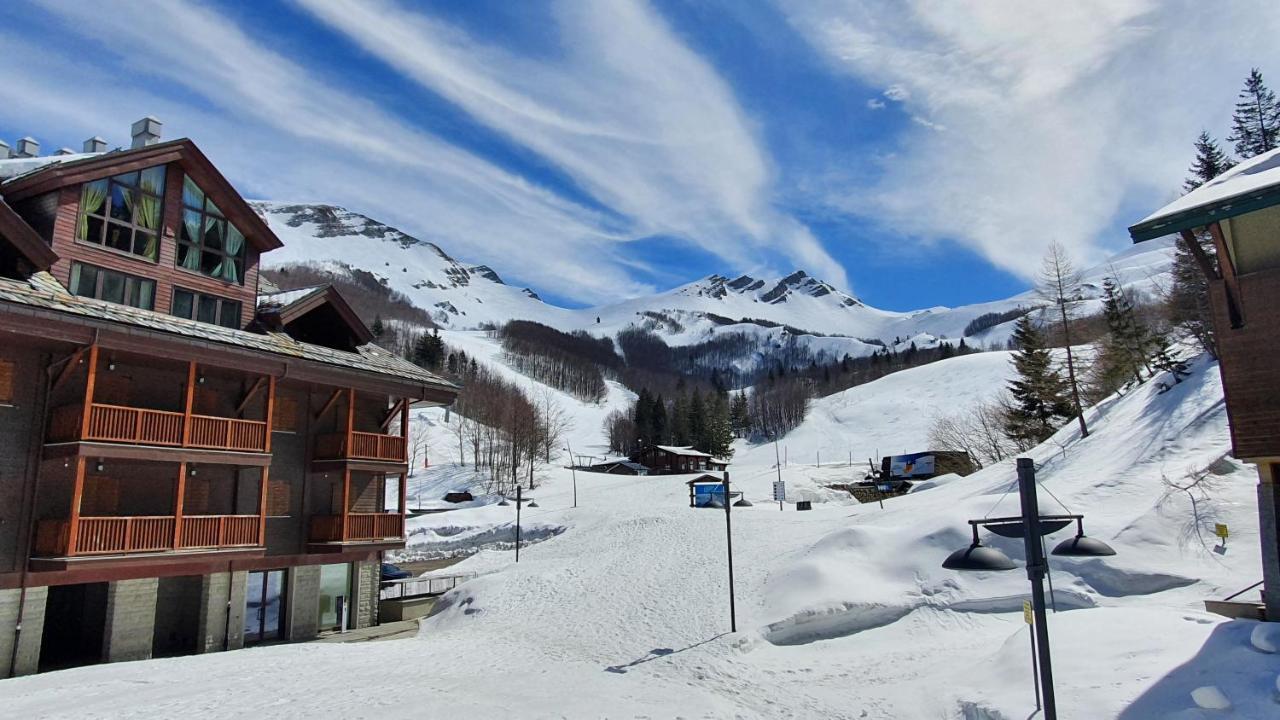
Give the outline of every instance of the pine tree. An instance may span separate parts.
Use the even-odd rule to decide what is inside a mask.
[[[646,444],[655,444],[660,442],[660,438],[656,438],[652,436],[653,422],[653,397],[647,388],[641,388],[633,412],[633,420],[639,440]]]
[[[707,443],[706,451],[718,458],[727,459],[731,457],[734,451],[732,445],[734,437],[730,416],[730,403],[726,400],[725,395],[717,393],[711,399],[708,412]]]
[[[1189,169],[1190,176],[1184,180],[1184,191],[1189,192],[1224,173],[1236,164],[1225,152],[1221,150],[1216,140],[1211,137],[1207,131],[1202,131],[1194,144],[1196,155],[1192,165]]]
[[[1238,156],[1244,160],[1276,148],[1280,139],[1280,107],[1274,94],[1264,83],[1262,74],[1257,68],[1253,68],[1239,96],[1232,122],[1232,133],[1227,140],[1233,143]]]
[[[1006,417],[1006,434],[1017,442],[1033,446],[1049,438],[1061,423],[1074,415],[1073,406],[1069,399],[1066,383],[1054,368],[1051,354],[1042,335],[1032,322],[1029,315],[1023,315],[1016,323],[1013,339],[1019,349],[1012,358],[1017,375],[1009,387],[1013,400]]]
[[[688,406],[688,416],[689,442],[696,449],[708,452],[709,441],[707,409],[701,392],[695,387]]]
[[[668,435],[673,446],[686,446],[691,444],[689,426],[689,417],[688,402],[683,394],[679,394],[672,404],[669,416],[669,422]]]
[[[1104,317],[1108,330],[1096,362],[1095,375],[1100,395],[1110,394],[1121,387],[1130,379],[1141,383],[1144,371],[1151,373],[1151,358],[1157,352],[1159,344],[1148,326],[1139,318],[1133,303],[1114,278],[1108,275],[1103,282]]]
[[[380,314],[375,316],[375,318],[370,329],[375,338],[379,338],[383,335],[385,331],[382,319]]]
[[[664,398],[660,394],[655,397],[651,406],[650,421],[651,425],[649,431],[653,444],[662,444],[667,442],[669,438],[667,407]]]
[[[731,428],[736,437],[744,437],[750,429],[750,418],[749,403],[744,390],[740,390],[733,398],[730,409],[730,418]]]
[[[1072,310],[1081,297],[1082,280],[1060,243],[1053,241],[1049,246],[1041,270],[1037,291],[1041,298],[1056,306],[1060,320],[1066,359],[1067,380],[1075,416],[1079,424],[1081,437],[1089,437],[1089,432],[1084,415],[1079,386],[1076,360],[1072,343],[1071,328]]]

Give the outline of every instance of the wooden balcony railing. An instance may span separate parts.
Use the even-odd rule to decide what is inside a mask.
[[[49,438],[53,443],[80,440],[177,447],[183,446],[184,413],[93,403],[90,408],[87,427],[83,427],[83,405],[65,405],[54,410],[50,421]],[[253,452],[266,452],[267,422],[192,414],[186,447]]]
[[[312,516],[310,540],[314,542],[334,542],[400,540],[404,539],[404,516],[398,513],[350,513],[347,517],[347,531],[344,538],[343,529],[343,515]]]
[[[71,521],[63,519],[42,520],[38,523],[35,550],[37,555],[51,557],[161,552],[174,550],[175,516],[118,516],[114,517],[79,517],[75,547],[69,547]],[[260,518],[256,515],[224,515],[220,516],[190,516],[182,518],[182,530],[178,550],[209,549],[256,546]]]
[[[357,459],[394,462],[406,462],[406,447],[405,440],[402,436],[362,432],[352,432],[349,445],[346,435],[341,433],[322,435],[317,439],[316,450],[316,459]]]
[[[181,549],[185,549],[254,546],[258,545],[259,515],[202,515],[202,516],[183,516],[180,544]]]

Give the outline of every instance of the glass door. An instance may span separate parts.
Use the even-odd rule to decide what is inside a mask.
[[[350,613],[351,563],[321,566],[319,597],[319,631],[341,630],[343,622]],[[349,628],[350,621],[346,620]]]
[[[244,616],[244,636],[246,644],[277,640],[282,636],[284,588],[284,570],[249,572],[246,593],[246,608]]]

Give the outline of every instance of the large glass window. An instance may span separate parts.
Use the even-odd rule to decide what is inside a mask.
[[[165,180],[165,166],[161,165],[94,181],[83,183],[76,239],[144,257],[152,261],[158,260],[160,228]]]
[[[241,312],[241,304],[235,301],[175,287],[172,300],[171,315],[236,329],[240,328]]]
[[[321,570],[319,594],[319,627],[320,631],[342,629],[343,614],[349,616],[351,612],[351,563],[322,565]],[[347,620],[349,628],[352,623]]]
[[[245,238],[224,216],[220,210],[189,176],[184,175],[183,190],[183,219],[177,251],[177,265],[182,268],[200,273],[232,283],[243,284],[243,274],[245,250]]]
[[[137,277],[95,266],[76,262],[72,264],[70,290],[75,295],[103,300],[149,310],[154,307],[155,282],[150,279]]]

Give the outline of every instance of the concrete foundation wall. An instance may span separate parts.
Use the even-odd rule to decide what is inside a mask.
[[[108,662],[149,659],[152,655],[158,584],[158,578],[144,578],[140,579],[114,581],[108,584],[102,658]]]
[[[315,638],[318,631],[319,593],[321,574],[321,565],[292,567],[288,573],[286,596],[288,604],[288,611],[286,617],[286,638],[294,642]]]
[[[11,665],[16,632],[15,628],[21,591],[17,589],[0,590],[0,679],[18,675],[34,674],[38,668],[41,639],[43,629],[47,588],[43,587],[27,588],[16,665]]]

